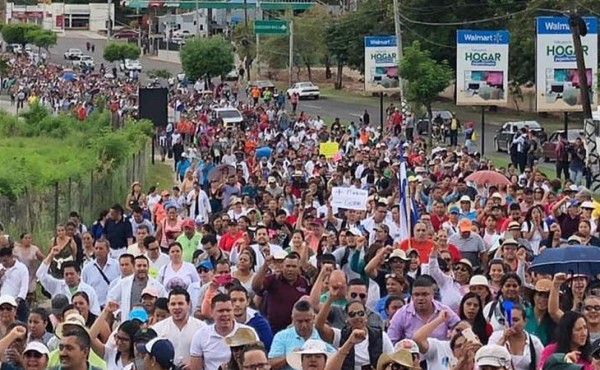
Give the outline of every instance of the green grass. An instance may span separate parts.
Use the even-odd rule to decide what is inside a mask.
[[[160,156],[157,154],[155,158],[155,164],[148,164],[148,172],[146,180],[146,184],[143,184],[144,189],[146,189],[150,186],[154,185],[160,190],[167,189],[170,191],[173,185],[175,185],[175,176],[173,170],[171,166],[171,162],[160,162]]]

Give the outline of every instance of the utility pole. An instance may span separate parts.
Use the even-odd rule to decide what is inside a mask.
[[[393,0],[394,19],[395,33],[397,46],[398,68],[397,66],[399,72],[399,66],[403,56],[403,46],[401,34],[400,16],[399,9],[399,0]],[[403,82],[398,72],[398,79],[400,95],[400,101],[403,102]]]
[[[292,77],[294,61],[294,37],[293,39],[294,31],[294,27],[293,18],[289,23],[289,67],[288,86],[291,87],[292,85]]]
[[[591,183],[589,187],[591,191],[595,193],[600,190],[600,159],[596,142],[597,132],[592,116],[590,94],[581,37],[587,35],[587,26],[583,18],[578,13],[575,9],[569,17],[569,23],[572,34],[579,78],[579,83],[582,105],[584,121],[584,131],[586,150],[586,159],[588,171],[591,175]]]
[[[254,29],[256,41],[256,48],[255,59],[257,71],[257,75],[256,78],[259,79],[260,77],[260,64],[259,51],[260,37],[258,33]],[[263,18],[260,6],[260,1],[256,0],[256,7],[255,20],[262,20]]]
[[[248,7],[247,0],[244,0],[244,15],[245,29],[248,30],[248,10],[247,5]]]
[[[107,0],[107,40],[110,40],[111,38],[112,21],[111,8],[111,0]]]
[[[195,2],[195,10],[196,28],[196,36],[198,37],[202,36],[200,34],[200,20],[199,5],[199,1],[197,0]]]

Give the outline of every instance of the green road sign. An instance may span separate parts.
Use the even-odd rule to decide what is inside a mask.
[[[256,20],[254,23],[254,30],[255,34],[261,34],[282,35],[288,33],[288,22],[285,20]]]

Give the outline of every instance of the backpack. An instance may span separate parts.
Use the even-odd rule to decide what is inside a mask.
[[[518,153],[518,144],[515,138],[513,138],[513,140],[509,149],[509,152],[511,156],[517,155]]]

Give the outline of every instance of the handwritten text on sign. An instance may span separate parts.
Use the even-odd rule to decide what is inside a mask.
[[[365,190],[352,188],[338,187],[333,187],[332,192],[332,208],[340,208],[358,210],[367,210],[368,192],[369,191]]]

